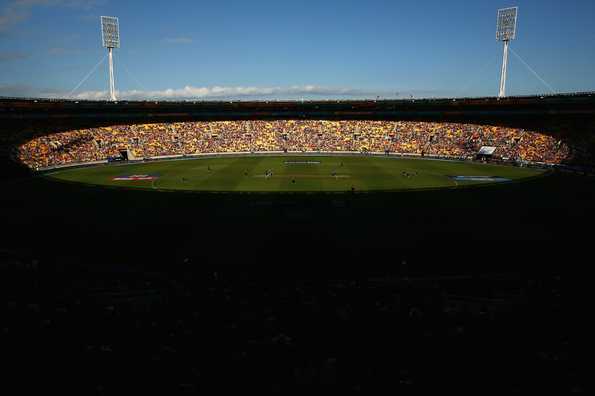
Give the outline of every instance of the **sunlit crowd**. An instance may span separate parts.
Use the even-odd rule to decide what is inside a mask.
[[[110,157],[119,157],[123,151],[135,158],[147,158],[171,155],[188,155],[204,153],[254,152],[286,151],[291,152],[333,152],[338,151],[395,153],[460,158],[475,157],[483,146],[495,147],[494,157],[506,160],[559,164],[570,156],[570,150],[566,143],[548,135],[516,128],[467,124],[405,121],[371,121],[283,120],[259,121],[235,121],[187,122],[131,125],[121,125],[75,130],[37,137],[21,145],[18,150],[18,158],[31,168],[41,168],[51,166],[104,160]]]

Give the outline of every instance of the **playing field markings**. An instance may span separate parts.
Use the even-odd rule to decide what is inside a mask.
[[[332,174],[316,174],[318,175],[310,174],[275,174],[270,178],[298,178],[311,179],[334,180],[339,179],[350,178],[352,175],[342,174],[337,173],[334,177]],[[257,174],[251,176],[254,178],[267,178],[266,174]]]
[[[206,175],[195,183],[193,187],[205,190],[213,190],[232,191],[237,183],[237,178],[229,177],[230,174],[234,174],[234,172],[229,172],[228,169],[233,167],[238,161],[243,163],[246,161],[239,161],[241,160],[238,156],[237,158],[226,158],[223,160],[218,160],[214,166],[211,160],[206,160],[206,166],[202,171],[202,175]],[[217,185],[217,188],[212,187]],[[199,169],[197,172],[201,172]]]
[[[425,161],[424,164],[425,169],[422,171],[427,175],[433,176],[437,179],[446,180],[454,184],[455,187],[458,187],[459,183],[457,181],[450,178],[444,175],[444,169],[439,167],[440,165],[444,166],[444,163],[441,164],[437,162]],[[424,187],[423,185],[418,187]]]
[[[351,190],[352,187],[356,187],[359,188],[358,181],[358,176],[354,172],[350,165],[350,161],[346,158],[338,158],[334,161],[331,176],[331,180],[326,182],[326,186],[328,186],[329,190],[338,191],[346,191]],[[336,176],[332,176],[332,172],[335,172]]]
[[[251,181],[253,173],[257,172],[256,168],[257,169],[261,164],[266,157],[253,157],[252,161],[244,162],[242,164],[242,168],[238,167],[237,172],[240,176],[236,178],[236,182],[234,186],[234,190],[241,190],[246,189],[241,186],[247,185],[248,186],[252,185]]]
[[[316,165],[306,164],[294,164],[290,166],[283,166],[280,173],[283,177],[280,181],[279,186],[283,189],[296,191],[318,191],[322,190],[323,184],[323,180],[319,178],[309,178],[299,177],[303,174],[309,174],[313,176],[322,176],[325,172],[330,175],[330,171],[328,165],[328,161],[321,161],[321,163]],[[312,160],[310,159],[297,158],[292,161],[302,161],[306,162]]]
[[[167,163],[161,162],[157,162],[145,164],[143,167],[143,172],[146,174],[150,174],[154,173],[159,175],[158,180],[153,180],[150,184],[151,189],[169,188],[168,184],[172,185],[171,184],[172,179],[178,172],[178,165],[175,160]],[[132,166],[132,171],[136,168],[133,164]],[[135,173],[139,173],[136,170]],[[148,187],[145,184],[144,187]],[[175,183],[177,187],[177,182]]]
[[[271,163],[271,157],[254,157],[254,161],[249,163],[251,164],[239,170],[238,171],[240,175],[240,180],[236,187],[237,190],[271,191],[275,191],[278,186],[278,180],[276,180],[271,177],[265,177],[265,174],[268,169],[272,169],[274,174],[278,173],[276,168],[277,163]]]
[[[335,169],[338,165],[338,160],[330,159],[318,165],[310,166],[306,165],[308,168],[313,170],[312,174],[319,178],[312,180],[314,181],[312,189],[316,191],[320,191],[325,190],[327,186],[331,187],[332,185],[336,184],[336,179],[331,178],[331,174]]]
[[[433,185],[427,179],[440,179],[440,182],[452,182],[449,180],[445,180],[443,174],[434,171],[434,165],[440,161],[431,161],[429,160],[423,161],[419,159],[401,159],[396,161],[392,159],[386,159],[389,161],[395,161],[393,166],[389,163],[385,169],[390,173],[394,181],[399,184],[395,189],[413,189],[430,187]],[[391,181],[391,185],[396,184]],[[443,164],[445,162],[439,162]]]
[[[147,164],[152,167],[155,166],[164,171],[158,183],[154,184],[156,188],[169,188],[187,190],[194,190],[198,186],[200,182],[207,179],[210,175],[207,171],[206,164],[203,171],[190,169],[185,166],[188,163],[184,161],[172,161],[168,163],[159,162]]]
[[[243,158],[232,158],[186,161],[157,162],[64,170],[52,173],[51,177],[67,180],[96,184],[107,184],[122,187],[191,190],[222,191],[317,191],[321,190],[336,191],[345,191],[354,186],[356,191],[380,189],[400,190],[433,187],[453,187],[458,183],[447,175],[496,175],[513,180],[534,176],[537,172],[533,170],[462,162],[432,161],[361,157],[320,157],[321,165],[300,165],[287,167],[282,163],[286,158],[273,157]],[[113,182],[112,177],[122,175],[124,171],[129,174],[160,174],[160,179],[156,181]],[[269,179],[253,177],[258,174],[262,174],[268,169],[273,169],[273,176]],[[462,185],[486,183],[469,181],[458,184]],[[333,171],[337,172],[338,177],[331,176]],[[198,161],[203,166],[197,167]],[[211,171],[206,170],[210,165]]]
[[[246,182],[247,179],[250,179],[244,173],[251,174],[256,167],[262,162],[263,158],[261,157],[253,157],[248,160],[240,161],[236,161],[224,170],[226,174],[222,176],[226,178],[225,190],[232,191],[242,190],[241,185]]]

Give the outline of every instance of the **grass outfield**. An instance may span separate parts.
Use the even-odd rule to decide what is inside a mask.
[[[260,156],[256,157],[237,157],[166,161],[62,170],[50,173],[50,177],[62,180],[101,185],[171,190],[214,191],[351,191],[408,190],[413,189],[454,187],[463,185],[494,183],[490,181],[453,180],[452,176],[472,176],[497,177],[512,181],[537,175],[543,171],[533,169],[465,162],[377,157],[297,156]],[[113,180],[139,175],[153,176],[153,180]],[[267,170],[273,173],[267,176]]]

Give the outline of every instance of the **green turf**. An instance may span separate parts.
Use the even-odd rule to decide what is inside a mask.
[[[475,163],[379,157],[335,157],[306,157],[284,156],[278,157],[263,156],[259,157],[238,157],[167,161],[70,169],[53,172],[49,176],[58,179],[92,184],[155,189],[209,191],[349,191],[399,190],[430,188],[455,187],[459,185],[482,184],[487,182],[456,182],[448,176],[495,176],[515,180],[534,176],[543,171],[533,169]],[[156,181],[113,181],[116,176],[146,174],[159,175]],[[319,161],[319,164],[286,164],[286,161]],[[264,176],[268,168],[274,173],[270,178]]]

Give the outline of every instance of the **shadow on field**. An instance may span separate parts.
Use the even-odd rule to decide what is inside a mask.
[[[488,388],[496,394],[512,391],[581,391],[588,376],[585,361],[589,284],[585,275],[594,215],[595,186],[591,178],[554,174],[524,182],[479,188],[399,193],[337,194],[192,194],[100,188],[33,178],[8,183],[0,197],[2,225],[7,232],[0,243],[0,276],[2,331],[0,342],[8,373],[2,387],[26,391],[57,390],[81,394],[159,391],[164,394],[253,390],[260,393],[306,391],[474,391]]]

